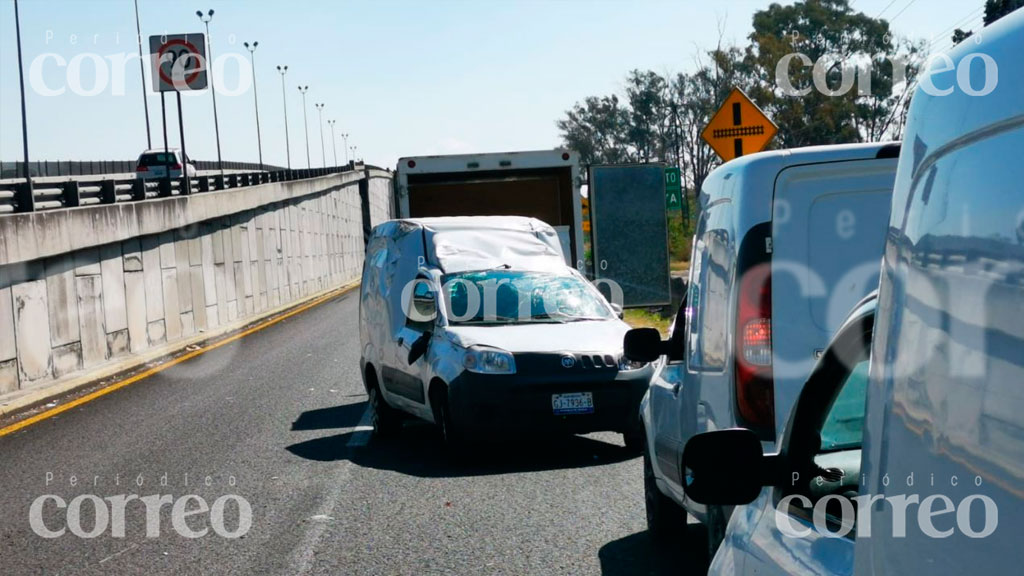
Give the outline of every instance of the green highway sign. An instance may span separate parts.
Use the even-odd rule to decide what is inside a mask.
[[[668,210],[680,210],[682,207],[682,190],[680,169],[677,167],[670,167],[665,169],[665,187],[666,205]]]

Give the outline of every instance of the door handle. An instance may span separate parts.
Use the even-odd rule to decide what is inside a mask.
[[[405,337],[401,336],[397,339],[397,344],[399,347],[403,346],[404,342],[404,338]]]
[[[681,383],[675,383],[672,388],[672,392],[673,396],[678,396],[678,394],[681,388]]]

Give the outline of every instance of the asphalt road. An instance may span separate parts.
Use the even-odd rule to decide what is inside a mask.
[[[398,437],[379,442],[364,429],[366,400],[358,374],[357,294],[352,292],[112,393],[0,439],[0,574],[676,574],[702,564],[699,539],[689,538],[689,548],[652,546],[645,531],[641,460],[625,452],[618,435],[606,434],[517,442],[493,447],[494,454],[471,464],[453,463],[443,452],[435,430],[428,424],[409,424]],[[243,533],[240,499],[251,508],[251,526]],[[122,522],[117,498],[148,497],[148,501],[126,500]],[[201,512],[181,520],[174,507]],[[63,534],[49,539],[39,534],[63,529]],[[33,528],[32,507],[43,503]],[[165,506],[157,506],[158,495],[169,495]],[[206,528],[205,536],[185,537]]]

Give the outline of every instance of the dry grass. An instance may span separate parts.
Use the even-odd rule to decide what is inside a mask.
[[[657,328],[663,337],[667,337],[671,318],[664,318],[659,314],[648,310],[644,308],[636,308],[624,310],[624,321],[634,328],[647,327]]]

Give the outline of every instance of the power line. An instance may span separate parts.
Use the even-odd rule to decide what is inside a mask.
[[[984,9],[984,5],[973,10],[966,16],[958,20],[953,24],[935,35],[936,38],[944,37],[951,33],[956,29],[959,28],[963,29],[965,23],[967,23],[980,16],[983,17],[982,12]],[[933,44],[938,42],[936,39]]]
[[[876,15],[876,19],[881,17],[897,0],[892,0]]]
[[[944,50],[950,48],[952,45],[952,34],[953,30],[950,30],[941,37],[936,38],[929,46],[929,50],[933,50],[936,46],[945,46]],[[956,26],[955,28],[969,32],[973,32],[976,27],[980,29],[983,27],[983,19],[969,21],[962,26]]]
[[[901,10],[894,16],[889,20],[890,24],[892,23],[912,5],[917,1],[915,0],[910,0],[910,2]]]

